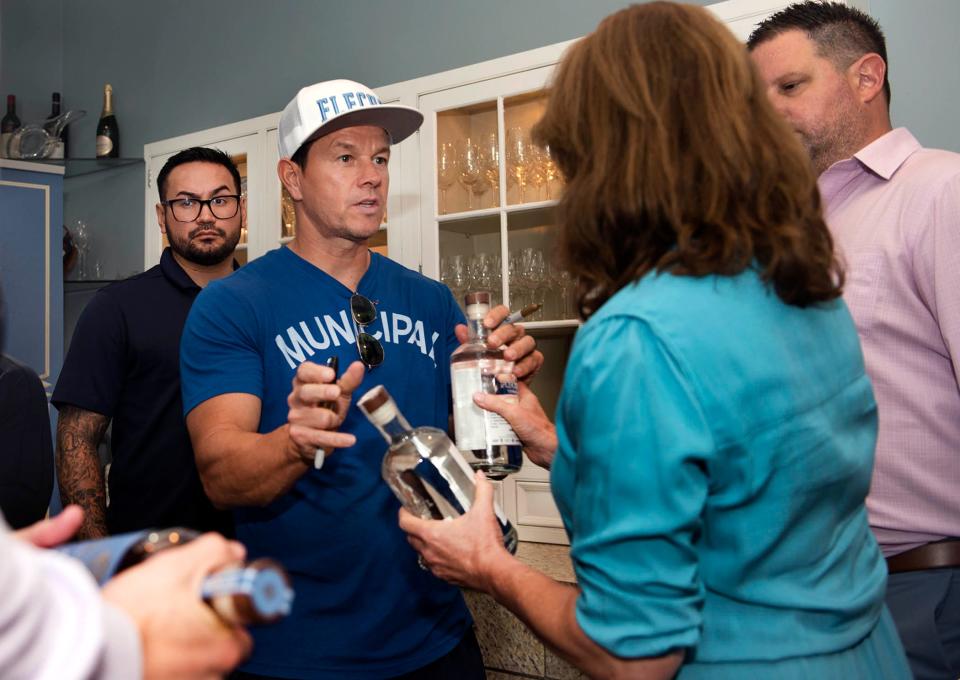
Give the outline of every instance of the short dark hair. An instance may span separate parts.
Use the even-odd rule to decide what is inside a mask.
[[[291,157],[291,161],[298,165],[303,171],[306,168],[309,149],[320,138],[317,137],[304,142],[295,152]]]
[[[773,14],[758,24],[747,40],[747,47],[751,52],[760,44],[790,30],[801,30],[816,44],[819,55],[831,61],[838,70],[843,70],[866,53],[876,53],[888,64],[884,34],[878,22],[864,12],[840,2],[822,2],[815,0],[808,1],[793,4]],[[891,101],[891,89],[887,71],[884,77],[884,91],[888,109]]]
[[[158,174],[157,181],[158,194],[161,201],[166,200],[165,194],[167,179],[172,170],[178,166],[188,163],[197,162],[203,162],[221,165],[229,171],[235,183],[237,194],[241,193],[241,178],[238,168],[228,154],[219,149],[203,147],[191,147],[177,153],[168,159]]]

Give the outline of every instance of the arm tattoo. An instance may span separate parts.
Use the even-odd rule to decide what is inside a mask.
[[[99,460],[98,447],[110,421],[107,416],[71,406],[65,406],[60,410],[57,428],[56,464],[60,494],[63,504],[74,503],[81,506],[85,513],[84,522],[77,534],[78,539],[88,539],[106,536],[107,531],[105,519],[106,507],[106,489],[104,473]]]

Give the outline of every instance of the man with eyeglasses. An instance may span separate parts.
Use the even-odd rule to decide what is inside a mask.
[[[335,80],[303,88],[284,110],[279,123],[279,177],[294,201],[297,227],[293,242],[254,261],[228,279],[212,285],[199,296],[185,327],[181,354],[185,413],[205,487],[217,505],[235,508],[237,534],[252,556],[273,556],[289,567],[296,596],[292,614],[277,624],[254,631],[255,651],[239,678],[384,678],[473,680],[484,676],[481,656],[461,593],[423,570],[397,524],[398,503],[380,476],[385,442],[351,402],[352,394],[383,383],[411,424],[447,428],[451,404],[449,358],[466,336],[463,316],[448,288],[371,251],[366,242],[380,229],[386,205],[391,147],[418,130],[423,115],[409,107],[381,104],[374,92],[353,81]],[[535,373],[544,359],[522,328],[507,324],[490,333],[491,345],[505,344],[521,378]],[[484,320],[493,329],[508,315],[500,306]],[[331,357],[347,368],[338,380],[326,363]]]
[[[158,265],[145,272],[101,289],[85,308],[77,324],[52,400],[59,411],[56,457],[59,488],[63,504],[76,503],[85,509],[85,521],[77,537],[87,539],[147,528],[181,526],[232,534],[231,514],[215,509],[203,491],[182,413],[179,371],[179,346],[182,329],[194,299],[209,282],[227,276],[236,268],[232,256],[247,217],[239,172],[229,156],[219,150],[195,147],[173,155],[156,177],[160,200],[155,208],[159,226],[169,242]],[[112,420],[112,457],[108,484],[97,450]]]

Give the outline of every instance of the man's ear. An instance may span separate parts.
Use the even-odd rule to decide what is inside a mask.
[[[302,172],[300,167],[290,159],[286,158],[281,158],[278,163],[277,170],[278,176],[282,184],[287,190],[293,200],[298,201],[302,200],[303,194],[301,188]]]
[[[165,219],[165,207],[161,203],[157,203],[155,207],[156,211],[158,224],[160,229],[160,232],[165,235],[167,234]]]
[[[882,57],[875,53],[869,53],[864,55],[851,66],[850,74],[854,80],[853,84],[862,102],[867,103],[872,101],[883,92],[886,73],[886,65]]]

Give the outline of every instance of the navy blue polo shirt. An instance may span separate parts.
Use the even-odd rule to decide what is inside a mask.
[[[201,289],[191,280],[166,248],[159,264],[143,273],[102,288],[86,306],[78,322],[51,401],[59,409],[68,404],[112,418],[112,461],[108,478],[109,497],[106,520],[110,534],[142,529],[180,526],[231,533],[232,521],[230,513],[215,510],[203,492],[183,416],[179,370],[180,337],[189,311]]]

